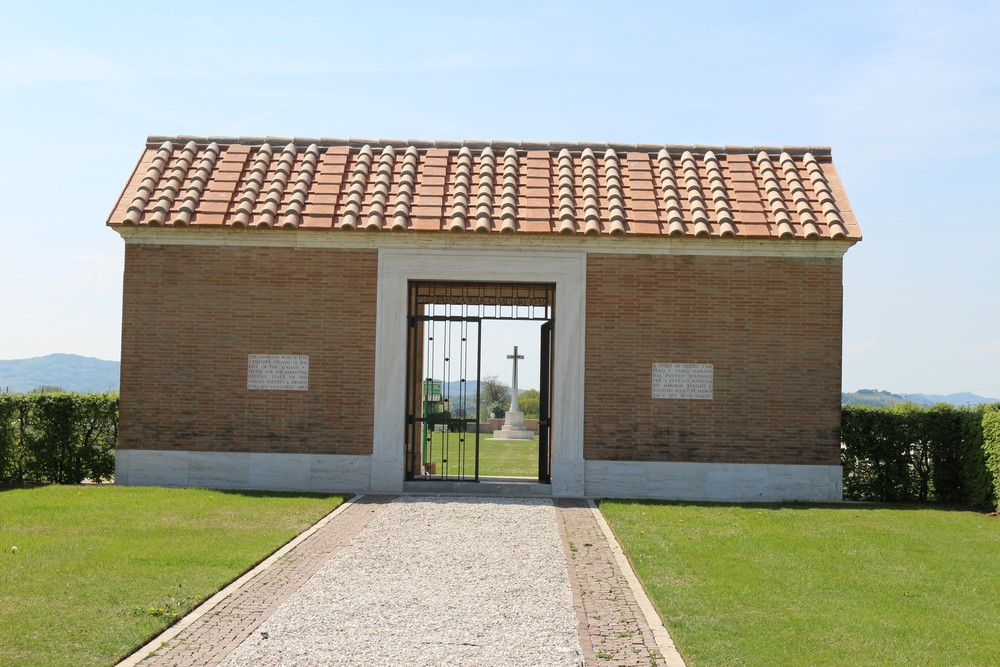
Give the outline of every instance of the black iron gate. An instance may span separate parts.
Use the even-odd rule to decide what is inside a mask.
[[[551,476],[551,455],[549,443],[551,437],[552,351],[555,286],[548,284],[445,282],[412,281],[409,286],[407,350],[406,478],[410,480],[423,479],[465,481],[479,481],[480,415],[479,385],[482,349],[483,320],[542,320],[538,471],[538,481],[549,483]]]
[[[553,320],[549,320],[541,326],[540,363],[540,387],[539,392],[540,398],[539,421],[539,481],[548,484],[551,480],[551,452],[550,443],[551,425],[552,369],[552,348],[554,331]]]
[[[407,477],[411,479],[418,477],[445,480],[479,480],[479,394],[474,388],[478,387],[481,358],[481,319],[477,317],[442,315],[410,315],[409,320],[411,347],[408,365],[408,450]]]

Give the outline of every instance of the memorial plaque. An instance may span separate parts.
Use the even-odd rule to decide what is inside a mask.
[[[247,372],[247,390],[285,390],[304,391],[308,390],[309,363],[309,355],[283,355],[249,354]]]
[[[710,364],[654,363],[652,367],[652,398],[668,399],[713,400],[714,365]]]

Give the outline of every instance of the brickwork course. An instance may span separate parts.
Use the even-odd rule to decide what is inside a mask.
[[[375,330],[376,250],[340,250],[334,253],[310,248],[131,245],[126,246],[123,313],[121,418],[120,449],[131,449],[308,454],[368,454],[372,453],[375,351],[374,336],[358,334]],[[249,391],[246,384],[249,353],[305,355],[310,359],[308,391]]]
[[[842,326],[842,262],[834,259],[590,254],[587,266],[586,386],[584,459],[610,460],[840,465],[840,405]],[[714,400],[658,400],[651,397],[650,362],[658,360],[714,364]],[[614,378],[614,400],[608,400],[608,378]]]
[[[249,574],[244,581],[219,599],[213,598],[150,645],[152,652],[145,655],[140,652],[120,663],[124,667],[204,667],[219,664],[332,557],[366,528],[380,510],[394,498],[390,496],[362,496],[318,524],[315,530],[278,558]],[[583,500],[554,500],[567,561],[567,567],[579,624],[579,634],[585,664],[613,667],[648,665],[684,665],[677,654],[665,662],[653,633],[587,501]]]

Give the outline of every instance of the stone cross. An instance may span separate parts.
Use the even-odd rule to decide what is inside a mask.
[[[510,411],[519,412],[518,395],[518,377],[517,368],[519,359],[524,359],[524,356],[518,354],[518,347],[514,346],[513,354],[505,357],[513,360],[513,372],[511,394],[511,400]]]

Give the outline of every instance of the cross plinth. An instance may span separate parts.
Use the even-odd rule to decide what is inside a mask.
[[[514,346],[513,353],[505,358],[513,360],[513,368],[511,388],[511,400],[510,409],[506,412],[503,427],[493,433],[493,439],[522,440],[528,440],[533,439],[534,433],[525,429],[523,415],[519,410],[518,397],[518,361],[524,359],[523,355],[518,354],[518,347]]]

